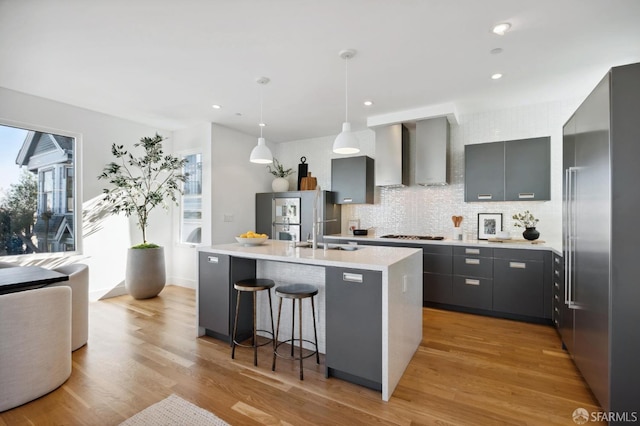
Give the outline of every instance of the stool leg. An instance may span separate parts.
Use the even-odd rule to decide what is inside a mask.
[[[299,338],[300,336],[299,343],[299,355],[300,361],[299,360],[300,367],[299,365],[300,371],[300,380],[303,380],[303,350],[302,346],[303,342],[302,335],[302,300],[299,300],[299,304],[298,302],[299,307],[298,312],[299,310]]]
[[[295,342],[294,338],[295,326],[295,299],[291,299],[292,301],[292,327],[291,332],[292,336],[291,349],[291,357],[295,356],[294,355],[294,350]]]
[[[275,371],[276,361],[276,356],[277,342],[279,333],[280,323],[281,314],[282,302],[282,298],[280,298],[279,303],[278,315],[277,320],[277,327],[275,333],[274,345],[273,360],[272,367],[272,371]]]
[[[317,341],[318,341],[317,337],[316,322],[315,311],[314,302],[314,298],[312,295],[311,300],[311,305],[312,309],[313,321],[314,333],[316,354],[317,364],[320,364],[319,360],[318,345]]]
[[[257,339],[256,312],[256,293],[258,293],[254,291],[253,294],[253,332],[252,343],[254,351],[254,366],[257,366],[257,349],[258,347],[257,343]]]
[[[273,347],[275,351],[276,344],[275,337],[275,333],[273,317],[272,302],[271,293],[270,289],[267,289],[269,301],[269,305],[270,315],[272,329]]]
[[[233,332],[232,339],[232,352],[231,356],[234,360],[236,344],[236,339],[238,320],[239,311],[240,303],[240,298],[241,292],[237,290],[237,298],[235,316]]]

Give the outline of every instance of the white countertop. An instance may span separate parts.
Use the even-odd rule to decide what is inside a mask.
[[[382,243],[387,242],[412,244],[421,245],[441,245],[464,246],[481,246],[493,248],[525,249],[536,250],[552,251],[559,255],[562,255],[562,244],[553,244],[549,242],[540,243],[524,242],[492,242],[485,240],[461,240],[463,241],[449,239],[439,240],[413,240],[403,239],[383,238],[379,236],[372,235],[362,236],[356,236],[348,234],[336,234],[323,236],[328,240],[346,240],[355,241],[380,242]]]
[[[374,246],[360,246],[356,251],[349,251],[332,249],[324,250],[320,248],[315,250],[304,247],[292,247],[292,242],[268,240],[259,246],[245,246],[238,243],[234,243],[200,247],[199,251],[222,254],[260,260],[266,260],[324,266],[348,267],[349,268],[381,271],[421,250],[414,248]]]

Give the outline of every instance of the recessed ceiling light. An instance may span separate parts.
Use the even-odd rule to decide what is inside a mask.
[[[511,25],[510,23],[506,22],[504,23],[500,23],[496,25],[493,27],[492,32],[498,35],[503,35],[510,29]]]
[[[222,107],[222,106],[218,104],[216,104],[212,105],[212,108],[215,109],[221,109]]]
[[[491,79],[496,80],[497,80],[503,77],[504,76],[500,73],[496,73],[491,76]]]
[[[259,127],[266,127],[267,126],[266,123],[261,123],[263,122],[259,123]]]
[[[374,102],[370,100],[367,100],[363,102],[365,106],[371,106],[375,103]]]

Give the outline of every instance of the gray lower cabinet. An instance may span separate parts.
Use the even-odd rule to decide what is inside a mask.
[[[225,255],[200,252],[198,259],[198,296],[199,326],[204,328],[207,335],[226,341],[231,342],[232,329],[236,308],[236,298],[237,292],[233,288],[233,282],[242,279],[255,278],[255,261],[249,259],[235,258]],[[241,300],[240,314],[238,328],[238,336],[242,338],[250,336],[252,332],[252,299],[246,295]]]
[[[493,272],[493,249],[487,248],[456,246],[453,250],[453,273],[452,304],[465,307],[487,310],[492,310]]]
[[[326,267],[326,375],[341,378],[374,389],[381,390],[382,376],[382,272],[333,267]]]
[[[338,204],[372,204],[374,201],[374,160],[367,156],[356,156],[358,157],[334,158],[331,162],[331,191],[335,192],[335,202]]]
[[[452,246],[447,246],[433,245],[433,246],[423,246],[423,301],[446,304],[452,304],[453,267]]]
[[[494,249],[494,256],[493,311],[541,318],[545,316],[544,307],[544,253],[540,251],[511,249]]]

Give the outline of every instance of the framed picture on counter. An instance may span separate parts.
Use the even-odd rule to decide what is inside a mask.
[[[502,213],[478,213],[478,240],[486,240],[490,238],[495,238],[498,232],[502,231]]]

